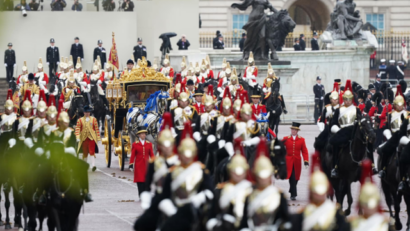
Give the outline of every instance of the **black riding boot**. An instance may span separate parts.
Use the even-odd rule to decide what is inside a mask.
[[[93,200],[90,193],[89,194],[87,189],[85,189],[84,191],[83,189],[84,200],[86,203],[90,202],[94,201]]]
[[[406,167],[404,163],[403,165],[403,161],[400,160],[399,163],[399,168],[400,178],[401,180],[398,186],[398,190],[401,194],[402,193],[405,191],[405,186],[406,186],[405,182],[407,177],[406,174]]]
[[[372,173],[373,175],[377,174],[378,171],[377,170],[375,167],[374,161],[373,150],[374,150],[373,148],[373,144],[369,144],[368,146],[368,150],[369,150],[368,156],[372,163]]]
[[[334,167],[331,172],[331,178],[339,178],[338,169],[337,170],[338,166],[337,167],[338,160],[339,148],[334,146],[333,151],[333,165]]]

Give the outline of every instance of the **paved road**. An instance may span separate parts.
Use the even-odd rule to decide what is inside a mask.
[[[124,230],[132,230],[132,225],[135,220],[141,213],[141,209],[138,200],[138,193],[136,185],[132,183],[133,177],[133,173],[128,170],[121,172],[118,165],[118,158],[113,156],[111,168],[105,168],[105,158],[103,153],[97,155],[97,159],[96,163],[98,168],[96,172],[89,172],[90,184],[90,188],[94,202],[85,204],[80,216],[79,231]],[[309,170],[303,169],[300,182],[298,184],[298,196],[296,201],[289,201],[290,211],[296,211],[302,208],[308,202],[308,184]],[[315,136],[319,133],[316,125],[302,125],[301,130],[299,134],[306,139],[307,146],[309,150],[309,154],[313,152],[313,144]],[[288,181],[283,180],[279,180],[274,183],[287,194],[289,187]],[[279,136],[282,137],[290,134],[289,125],[281,125],[279,131]],[[352,208],[355,209],[358,196],[359,184],[355,183],[353,187],[354,203]],[[405,224],[407,217],[405,204],[402,203],[400,216],[403,224]],[[1,204],[2,220],[4,220],[4,196],[2,196]],[[379,182],[378,177],[374,177],[375,182]],[[386,206],[383,202],[383,209],[387,210]],[[100,145],[100,150],[104,150],[101,144]],[[353,215],[358,213],[354,209]],[[1,231],[5,227],[0,227]],[[14,214],[13,210],[10,214]],[[46,226],[43,230],[47,230]]]

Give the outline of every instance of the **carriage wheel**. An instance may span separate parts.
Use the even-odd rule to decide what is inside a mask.
[[[102,142],[105,147],[106,166],[109,168],[110,168],[111,162],[112,149],[111,151],[112,146],[111,127],[111,123],[107,118],[105,121],[104,137],[102,141]]]
[[[122,132],[121,130],[118,134],[117,143],[116,141],[115,148],[115,153],[118,157],[119,164],[120,168],[122,168],[123,158],[123,148],[122,143],[123,141],[122,136]]]
[[[121,144],[122,152],[119,159],[120,159],[119,163],[121,171],[124,171],[125,161],[127,157],[127,155],[126,144],[125,139],[121,139]]]

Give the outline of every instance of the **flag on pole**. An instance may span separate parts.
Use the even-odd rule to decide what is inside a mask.
[[[402,57],[405,62],[408,63],[409,57],[407,50],[407,48],[404,38],[402,40]]]
[[[119,67],[119,63],[117,51],[116,47],[114,31],[112,34],[112,46],[110,51],[109,60],[108,62],[113,65],[114,69],[116,69],[118,72]]]

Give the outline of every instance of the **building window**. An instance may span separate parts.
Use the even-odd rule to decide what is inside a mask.
[[[234,15],[233,16],[233,24],[232,29],[235,30],[235,29],[242,30],[242,27],[247,23],[249,15],[240,14],[236,14]]]
[[[385,30],[384,15],[385,14],[366,14],[366,21],[371,24],[379,30]]]

